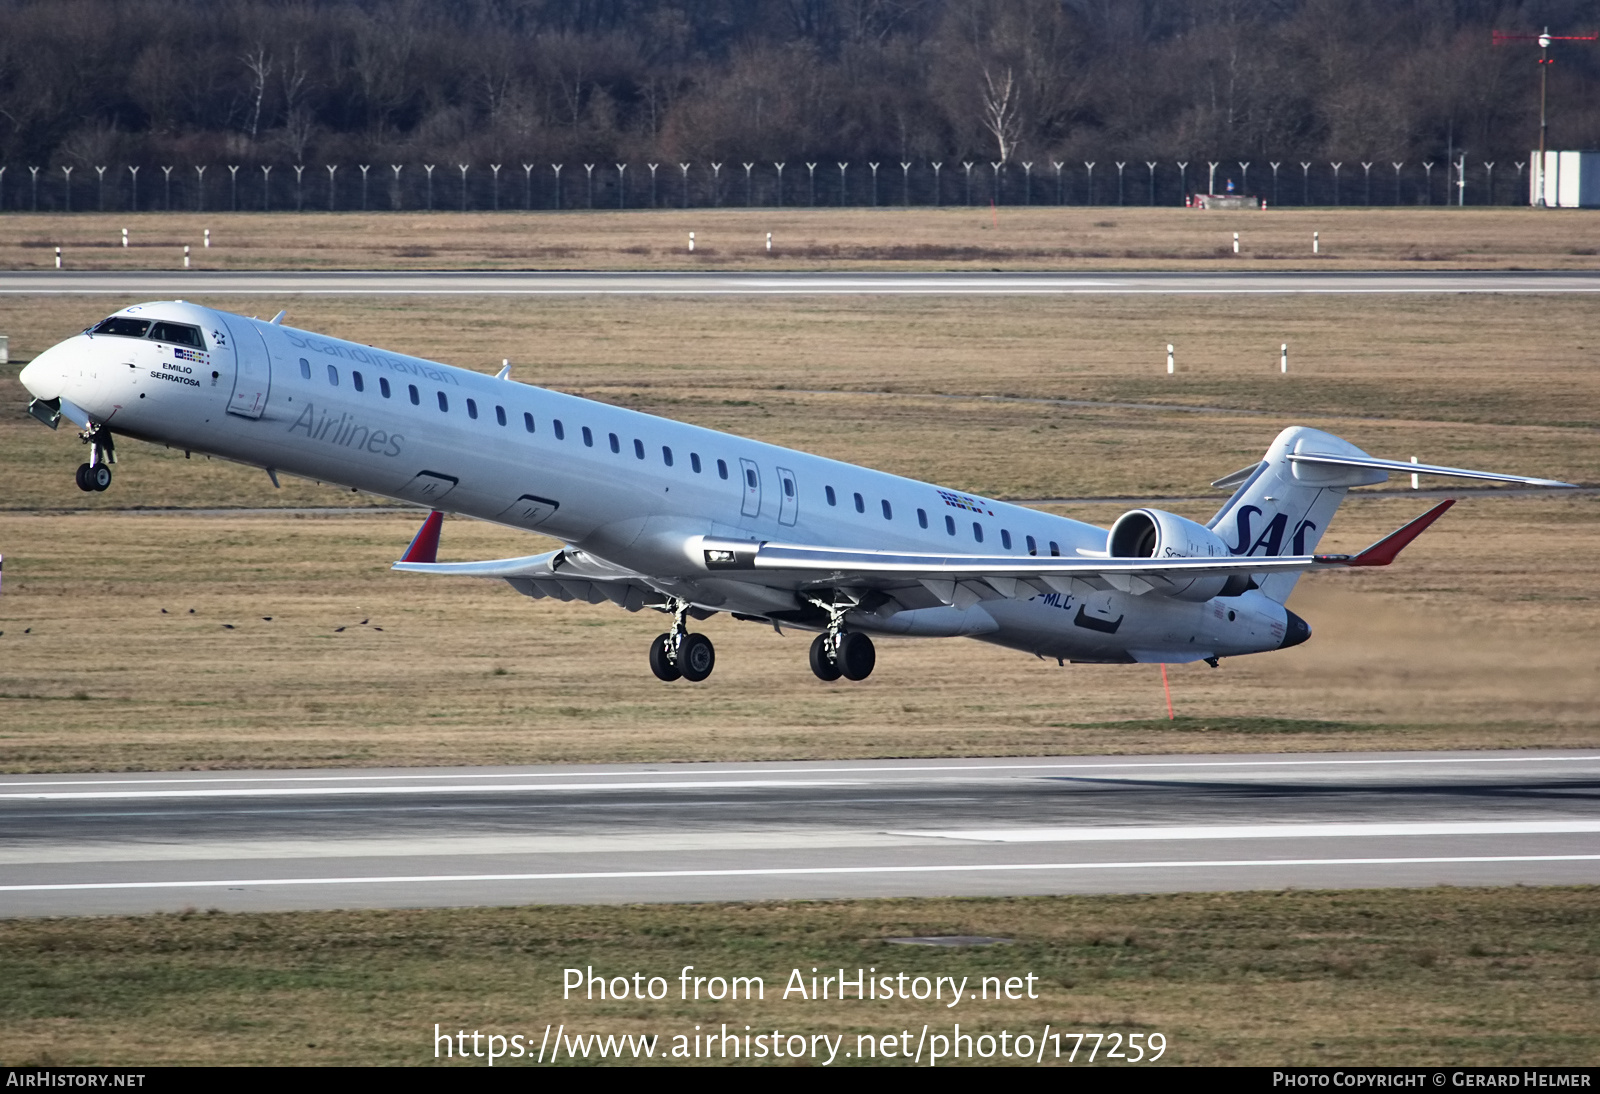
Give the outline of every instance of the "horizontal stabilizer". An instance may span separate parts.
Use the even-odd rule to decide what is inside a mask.
[[[1386,566],[1392,563],[1398,554],[1450,508],[1455,503],[1455,499],[1447,499],[1351,558],[1346,565],[1353,566]]]
[[[1286,458],[1294,463],[1362,468],[1400,473],[1425,474],[1476,480],[1506,482],[1535,487],[1562,488],[1575,488],[1575,484],[1553,480],[1399,461],[1377,459],[1372,457],[1311,453],[1291,453]]]
[[[460,576],[490,578],[533,577],[548,577],[554,574],[553,560],[563,552],[555,551],[533,556],[484,561],[439,563],[431,557],[425,560],[406,557],[392,565],[393,570],[448,576]],[[437,536],[435,535],[435,550],[437,546]]]

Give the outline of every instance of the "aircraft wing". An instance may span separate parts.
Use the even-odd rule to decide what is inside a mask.
[[[534,555],[496,560],[440,563],[436,560],[442,513],[432,511],[402,559],[394,563],[391,569],[437,575],[504,579],[522,594],[537,599],[548,597],[565,601],[579,600],[591,603],[612,602],[632,612],[661,601],[662,596],[650,586],[643,575],[571,548]]]
[[[1390,565],[1399,552],[1455,503],[1448,499],[1356,555],[1322,554],[1296,556],[1235,556],[1192,558],[1039,557],[1035,556],[962,554],[940,555],[696,537],[688,547],[711,573],[733,577],[742,571],[771,580],[780,574],[796,576],[814,587],[898,588],[919,585],[941,603],[963,606],[982,599],[1025,597],[1048,591],[1072,592],[1074,581],[1087,582],[1091,587],[1139,593],[1179,587],[1200,576],[1246,576],[1323,569]]]

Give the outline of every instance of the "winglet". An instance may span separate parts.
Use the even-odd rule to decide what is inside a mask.
[[[1447,499],[1351,558],[1345,565],[1352,566],[1386,566],[1392,563],[1398,554],[1450,508],[1455,504],[1455,499]]]
[[[287,313],[286,309],[281,310],[269,321],[271,325],[281,325]]]
[[[437,510],[432,510],[400,561],[410,563],[436,563],[443,513]]]

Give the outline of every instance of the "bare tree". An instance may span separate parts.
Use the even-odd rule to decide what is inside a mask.
[[[267,82],[273,67],[273,62],[268,54],[264,45],[258,43],[251,52],[241,58],[253,81],[250,91],[252,105],[247,130],[253,140],[258,136],[261,116]]]
[[[984,85],[982,89],[982,123],[997,143],[1000,163],[1008,162],[1019,138],[1022,126],[1019,98],[1012,70],[1008,67],[1004,73],[1003,79],[997,83],[987,66],[983,70]]]

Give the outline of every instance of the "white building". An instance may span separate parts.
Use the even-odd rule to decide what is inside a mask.
[[[1530,205],[1540,205],[1541,182],[1544,206],[1566,208],[1600,208],[1600,151],[1546,151],[1543,173],[1539,171],[1539,154],[1535,150],[1530,157]]]

